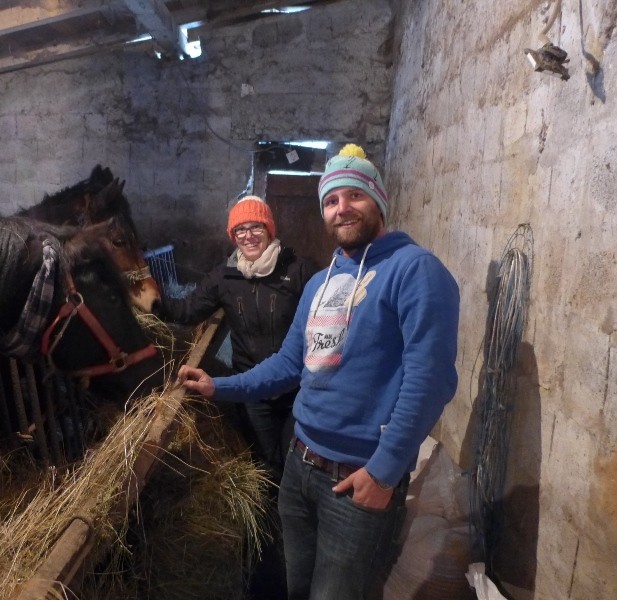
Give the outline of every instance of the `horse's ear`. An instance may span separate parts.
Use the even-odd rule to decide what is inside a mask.
[[[77,200],[76,204],[78,209],[83,213],[88,214],[92,200],[92,196],[90,193],[86,193]]]
[[[97,164],[92,171],[89,180],[90,184],[92,185],[104,187],[113,181],[114,177],[109,167],[102,168],[101,164]]]
[[[119,178],[115,178],[106,188],[104,191],[109,199],[114,199],[119,198],[122,194],[125,183],[125,181],[120,182]]]
[[[89,178],[90,182],[93,182],[101,178],[102,174],[102,168],[100,164],[97,164],[93,169],[91,173]]]
[[[112,181],[113,181],[114,177],[112,172],[110,168],[106,167],[103,171],[103,172],[105,178],[105,182],[106,184]]]

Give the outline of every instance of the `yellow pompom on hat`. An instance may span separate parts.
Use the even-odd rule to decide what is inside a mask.
[[[227,231],[230,239],[234,242],[234,237],[233,230],[241,224],[251,222],[264,224],[271,240],[276,239],[276,228],[273,216],[270,208],[263,199],[258,196],[250,195],[242,198],[234,205],[230,211],[228,220]]]
[[[320,180],[318,189],[320,202],[320,209],[323,217],[323,201],[326,195],[332,190],[339,187],[356,187],[361,189],[374,199],[380,209],[384,222],[387,223],[388,209],[388,197],[380,173],[373,163],[369,161],[363,148],[355,144],[346,144],[339,153],[328,161],[323,174]]]
[[[355,144],[347,144],[339,151],[338,156],[354,156],[363,159],[367,159],[366,153],[363,148]]]

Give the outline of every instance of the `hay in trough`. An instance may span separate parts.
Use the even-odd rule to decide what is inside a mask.
[[[44,476],[40,473],[36,464],[30,453],[22,447],[0,453],[0,525],[4,522],[9,516],[24,509],[35,495]]]
[[[175,416],[179,423],[176,435],[162,459],[162,467],[147,487],[136,509],[129,511],[123,501],[127,481],[131,478],[136,457],[156,415],[164,410],[165,394],[143,398],[121,416],[100,445],[88,451],[82,461],[63,472],[49,470],[27,492],[33,497],[24,509],[25,498],[13,503],[14,510],[0,523],[0,587],[3,598],[9,598],[36,572],[65,528],[76,518],[88,524],[96,545],[89,563],[104,571],[90,577],[82,593],[66,591],[67,596],[93,600],[107,598],[164,599],[201,597],[189,590],[202,590],[207,578],[207,598],[241,598],[247,566],[259,549],[261,540],[266,534],[267,478],[253,463],[247,452],[235,456],[241,444],[226,432],[214,409],[197,415],[182,405]],[[134,529],[127,538],[129,526]]]
[[[5,502],[0,497],[0,598],[13,598],[21,589],[30,593],[42,583],[48,591],[45,597],[134,600],[201,597],[234,599],[243,597],[246,576],[254,556],[259,554],[261,541],[268,536],[268,483],[265,473],[254,465],[242,439],[225,425],[216,408],[200,399],[193,403],[185,401],[182,390],[176,387],[133,402],[118,418],[103,441],[86,452],[83,460],[67,468],[46,470]],[[68,548],[80,551],[77,573],[87,573],[86,581],[68,579],[53,583],[64,575],[49,569]],[[211,326],[193,348],[187,362],[196,363],[211,339]],[[3,491],[15,473],[12,461],[0,457],[0,477]],[[140,500],[137,496],[157,463],[160,467],[144,491]],[[64,534],[78,530],[86,540],[75,547],[74,538]],[[169,444],[169,430],[175,431],[175,436]],[[174,573],[185,569],[180,580]],[[42,573],[58,573],[51,578]]]
[[[244,598],[250,569],[260,551],[262,542],[269,534],[267,489],[269,484],[264,472],[255,465],[246,449],[235,457],[234,440],[214,412],[202,414],[183,415],[182,422],[163,462],[142,493],[138,512],[133,520],[127,538],[130,555],[117,556],[106,565],[104,570],[89,578],[82,588],[82,598],[99,600],[124,599],[189,600],[194,599],[231,600]],[[225,440],[232,445],[220,445]]]
[[[193,474],[183,480],[168,470],[157,483],[157,491],[148,498],[152,501],[143,504],[144,512],[142,569],[148,585],[148,597],[160,600],[184,600],[208,598],[212,600],[239,600],[245,596],[249,572],[261,545],[261,538],[265,531],[264,476],[255,467],[248,457],[244,456],[227,461],[215,466],[209,474]]]
[[[0,530],[0,587],[5,597],[10,597],[19,587],[20,583],[29,579],[44,560],[56,540],[73,519],[79,518],[90,524],[97,543],[121,539],[121,535],[110,521],[109,509],[117,504],[120,495],[124,493],[123,485],[132,472],[133,462],[154,416],[157,405],[164,399],[154,395],[143,399],[118,420],[106,438],[97,449],[88,451],[83,460],[61,473],[52,469],[43,476],[33,498],[22,511],[16,510],[2,522]]]

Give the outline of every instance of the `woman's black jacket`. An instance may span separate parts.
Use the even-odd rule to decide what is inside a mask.
[[[238,372],[244,372],[279,350],[290,326],[305,284],[317,270],[312,261],[296,256],[291,248],[283,247],[274,270],[270,275],[260,278],[246,279],[236,267],[233,256],[206,275],[194,291],[184,299],[164,298],[164,318],[182,324],[196,324],[205,320],[219,308],[223,308],[230,331],[233,367]]]

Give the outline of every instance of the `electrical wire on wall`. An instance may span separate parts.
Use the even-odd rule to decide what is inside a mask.
[[[205,106],[202,115],[203,120],[206,127],[215,138],[222,142],[235,151],[253,156],[263,152],[269,152],[275,149],[285,149],[285,146],[275,145],[277,146],[270,145],[266,148],[248,148],[234,143],[217,132],[210,123],[209,118],[211,111],[209,107]],[[244,189],[235,196],[234,201],[239,199],[245,195],[253,193],[254,179],[254,158],[251,161],[251,172],[248,178],[247,183]],[[195,106],[199,106],[197,97],[181,67],[178,69]]]
[[[503,518],[503,496],[508,455],[510,419],[514,404],[515,387],[512,373],[517,361],[517,357],[527,320],[533,260],[533,233],[529,224],[521,224],[510,238],[500,260],[495,292],[490,304],[484,346],[484,379],[479,400],[478,425],[475,442],[473,471],[470,480],[471,519],[488,574],[492,573],[492,565],[502,528]]]

